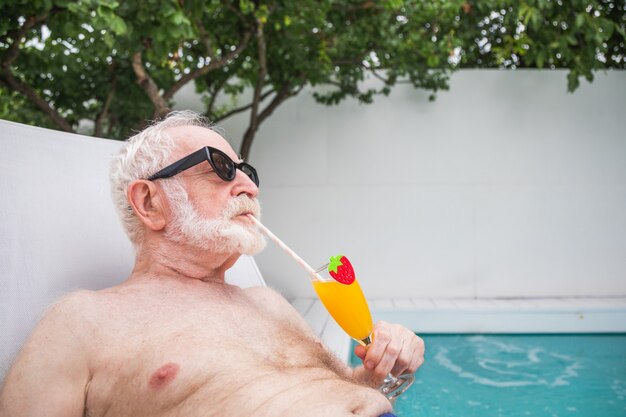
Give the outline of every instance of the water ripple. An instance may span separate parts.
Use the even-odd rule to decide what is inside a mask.
[[[555,352],[549,352],[542,348],[500,341],[482,336],[469,337],[470,348],[452,350],[440,346],[434,358],[439,364],[462,378],[469,379],[477,384],[497,387],[548,386],[553,386],[569,385],[569,380],[578,376],[577,370],[581,368],[581,364],[572,357]]]

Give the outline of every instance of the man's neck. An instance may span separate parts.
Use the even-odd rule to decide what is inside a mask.
[[[218,253],[175,242],[160,240],[162,241],[144,244],[137,253],[135,266],[129,280],[160,278],[188,279],[219,283],[224,283],[225,273],[239,258],[240,254],[232,254]]]

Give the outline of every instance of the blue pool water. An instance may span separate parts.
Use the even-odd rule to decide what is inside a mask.
[[[421,335],[426,344],[426,361],[417,373],[414,385],[398,399],[394,409],[399,417],[492,417],[525,417],[530,416],[555,417],[626,417],[626,334],[613,335]],[[358,363],[359,359],[353,356],[353,363]]]

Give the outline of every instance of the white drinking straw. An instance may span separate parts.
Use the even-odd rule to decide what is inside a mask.
[[[248,214],[248,216],[266,235],[286,252],[290,256],[303,268],[312,276],[321,281],[323,280],[316,272],[313,268],[300,257],[282,241],[275,235],[256,218],[252,214]]]

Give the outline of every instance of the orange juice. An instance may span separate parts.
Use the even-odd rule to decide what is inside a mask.
[[[328,311],[334,319],[343,329],[348,334],[353,338],[358,340],[362,340],[370,336],[373,329],[373,325],[371,315],[365,298],[357,280],[348,285],[333,281],[313,281],[312,283],[318,296]]]

